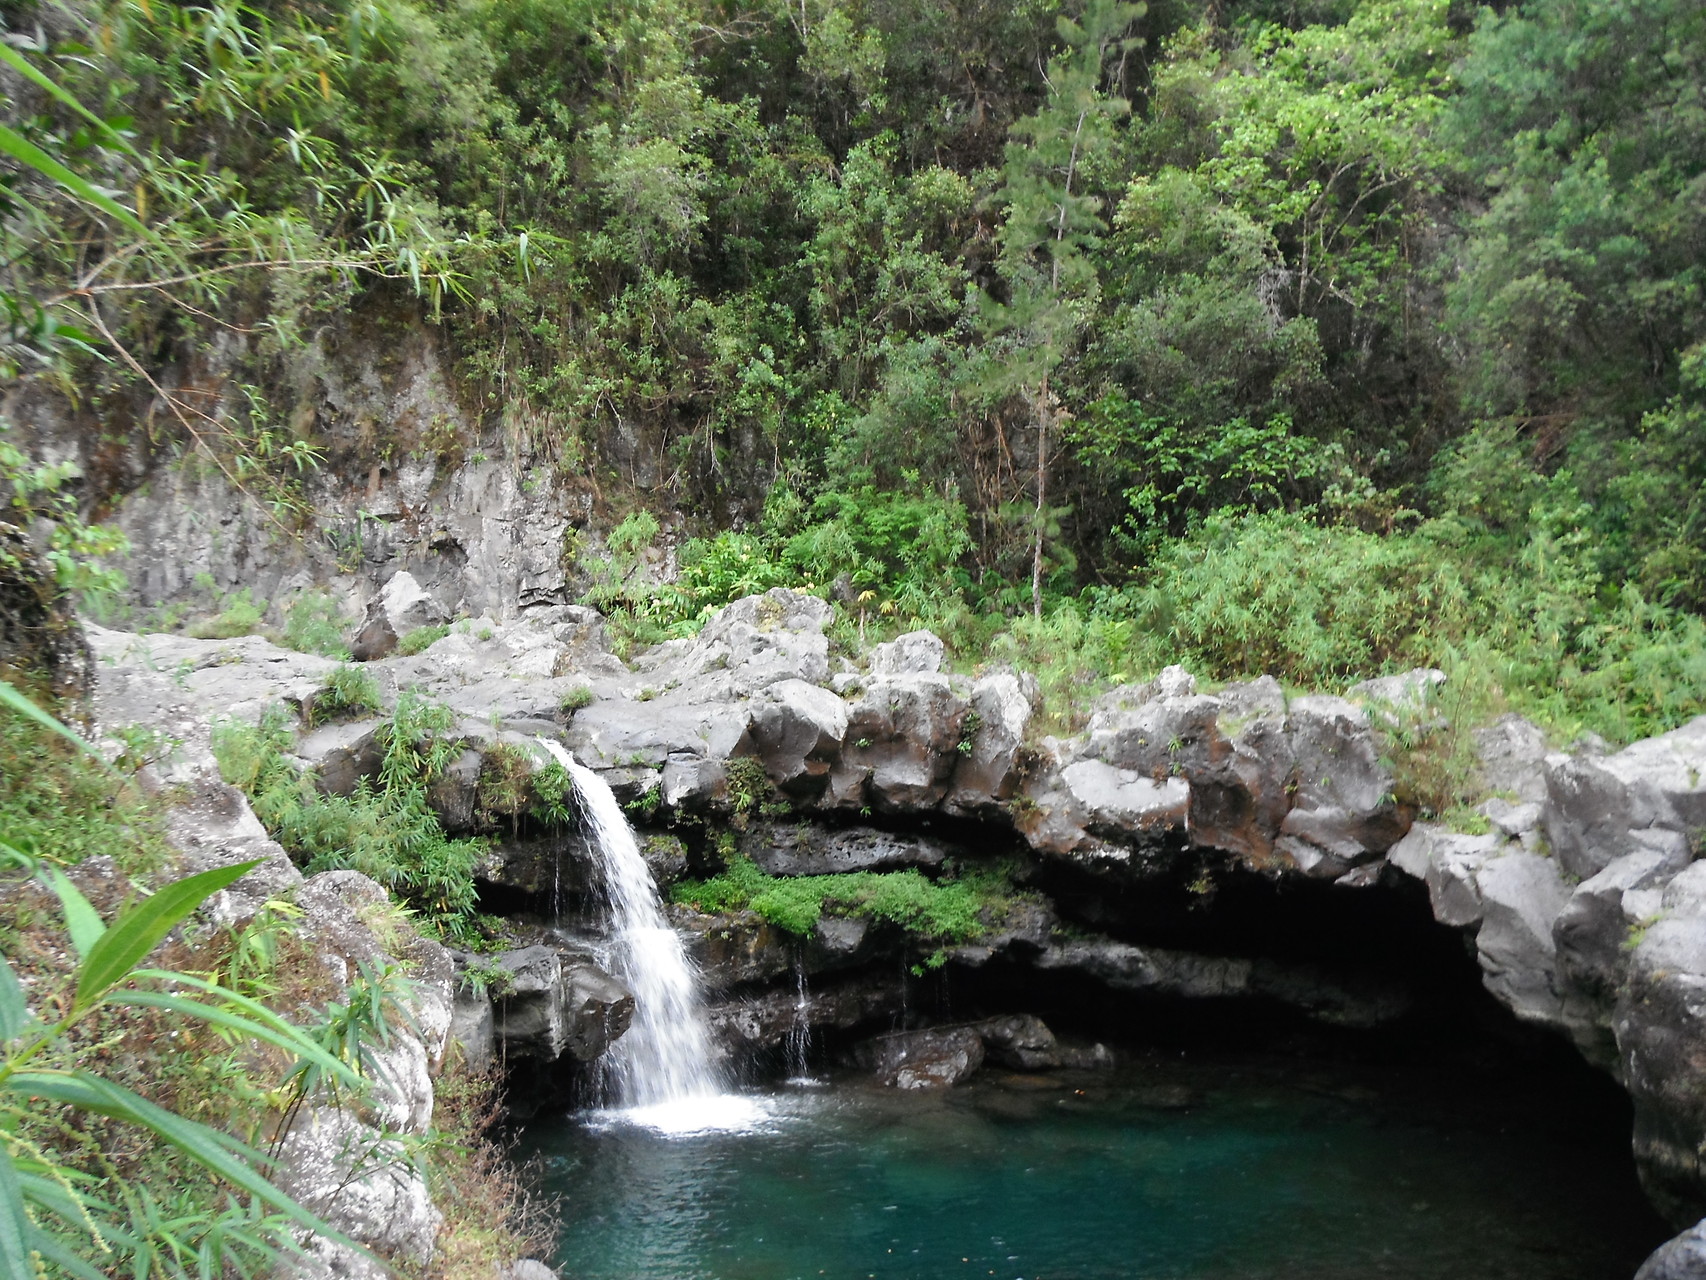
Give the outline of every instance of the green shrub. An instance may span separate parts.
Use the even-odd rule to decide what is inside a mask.
[[[283,641],[286,646],[301,652],[348,660],[351,654],[346,638],[350,623],[335,598],[324,591],[310,590],[299,595],[289,607],[286,613]]]
[[[999,923],[1017,895],[1005,867],[961,874],[935,882],[915,870],[849,873],[789,878],[768,875],[746,858],[736,856],[722,874],[703,881],[684,881],[671,888],[671,899],[701,911],[752,910],[770,924],[791,933],[808,936],[823,914],[862,918],[897,925],[931,951],[927,963],[941,964],[944,946],[972,940],[991,924]]]
[[[305,711],[305,722],[312,727],[340,719],[355,718],[378,711],[382,705],[378,683],[371,673],[357,666],[345,664],[331,671],[321,688],[308,699]]]
[[[562,696],[559,703],[560,710],[567,714],[571,714],[592,704],[597,699],[590,685],[577,685],[569,688]]]
[[[386,753],[377,787],[364,779],[352,796],[323,795],[287,758],[294,741],[285,711],[272,708],[255,727],[230,722],[214,730],[213,748],[225,780],[245,791],[267,831],[309,872],[350,868],[368,875],[419,912],[421,923],[446,941],[469,947],[480,945],[486,937],[476,910],[473,874],[484,845],[479,839],[449,839],[427,802],[425,788],[449,760],[454,748],[437,738],[452,723],[450,714],[407,689],[382,736]]]
[[[189,626],[188,635],[203,639],[225,639],[258,633],[266,610],[266,602],[254,602],[250,588],[244,588],[221,598],[220,612],[212,618],[202,620]]]
[[[446,624],[434,624],[413,629],[399,639],[397,650],[402,656],[415,656],[449,634],[451,628]]]
[[[69,865],[100,856],[112,857],[121,873],[143,876],[168,865],[173,855],[158,811],[146,803],[135,785],[39,723],[15,711],[0,707],[0,823],[9,844],[38,858]]]

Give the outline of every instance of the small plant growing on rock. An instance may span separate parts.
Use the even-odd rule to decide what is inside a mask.
[[[745,814],[757,807],[771,792],[770,780],[761,761],[754,757],[737,757],[729,760],[726,767],[726,784],[729,801],[736,814]]]
[[[625,806],[626,811],[643,819],[650,819],[658,812],[662,802],[661,787],[655,784],[646,789],[640,797]]]
[[[303,714],[305,723],[311,728],[341,719],[350,719],[378,712],[381,706],[380,689],[372,674],[355,665],[343,664],[330,673],[322,687],[305,701]]]
[[[404,656],[413,656],[419,654],[450,633],[448,624],[436,624],[414,628],[399,639],[397,652]]]
[[[287,609],[282,640],[285,646],[301,652],[347,660],[352,656],[345,637],[350,625],[337,600],[327,592],[311,590],[300,594]]]
[[[572,687],[563,694],[559,704],[560,709],[563,713],[571,715],[575,712],[591,705],[596,699],[590,685],[577,685]]]
[[[226,639],[258,633],[267,606],[265,601],[256,602],[249,587],[222,597],[219,603],[220,610],[214,617],[192,624],[187,633],[195,638],[206,639]]]
[[[498,743],[484,752],[477,787],[479,816],[488,823],[502,817],[508,818],[513,832],[517,827],[520,814],[527,810],[533,802],[534,759],[524,748],[508,743]]]

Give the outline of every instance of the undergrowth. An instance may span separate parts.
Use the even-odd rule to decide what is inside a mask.
[[[967,868],[935,882],[913,869],[885,872],[866,871],[817,876],[785,877],[771,876],[745,857],[735,857],[723,873],[702,881],[684,881],[671,888],[671,900],[707,912],[750,909],[778,929],[808,936],[823,915],[859,918],[897,925],[929,951],[923,963],[936,968],[946,961],[945,946],[970,941],[1002,920],[1018,895],[1007,867]]]
[[[122,771],[107,769],[89,755],[12,711],[0,709],[0,827],[8,843],[39,859],[67,866],[101,856],[112,858],[121,875],[147,876],[167,865],[172,856],[161,815],[126,778]]]
[[[214,729],[213,746],[223,777],[248,795],[257,814],[272,836],[309,872],[348,868],[367,874],[417,911],[423,927],[454,945],[477,948],[487,943],[488,931],[477,913],[473,872],[485,844],[481,840],[448,838],[428,803],[425,789],[448,763],[453,749],[440,736],[450,727],[451,713],[405,690],[390,721],[381,732],[384,754],[378,785],[363,780],[351,796],[324,795],[288,757],[294,742],[287,711],[271,708],[256,726],[228,723]]]

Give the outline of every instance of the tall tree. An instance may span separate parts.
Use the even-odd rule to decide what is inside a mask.
[[[1032,613],[1041,617],[1045,539],[1047,534],[1050,455],[1063,411],[1050,379],[1077,339],[1097,292],[1097,272],[1089,250],[1106,225],[1088,175],[1114,142],[1114,123],[1130,113],[1130,102],[1102,89],[1110,57],[1123,57],[1141,42],[1125,34],[1145,10],[1144,4],[1092,0],[1078,23],[1061,16],[1057,27],[1065,49],[1048,63],[1048,98],[1037,112],[1016,122],[1009,131],[1003,175],[1008,212],[1000,237],[999,269],[1007,300],[985,299],[984,334],[1005,349],[994,391],[1020,397],[1032,422],[1036,447],[1032,544]]]

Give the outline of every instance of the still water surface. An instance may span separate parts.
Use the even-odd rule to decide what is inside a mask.
[[[752,1099],[743,1120],[719,1131],[668,1135],[612,1117],[585,1114],[534,1123],[524,1135],[524,1152],[541,1157],[548,1189],[563,1198],[560,1269],[573,1280],[789,1280],[794,1277],[1045,1280],[1626,1280],[1665,1232],[1638,1198],[1629,1165],[1562,1115],[1526,1104],[1519,1084],[1505,1093],[1398,1074],[1303,1064],[1146,1062],[1114,1073],[1025,1076],[987,1073],[972,1085],[941,1094],[897,1094],[849,1077],[818,1087],[781,1087]]]

